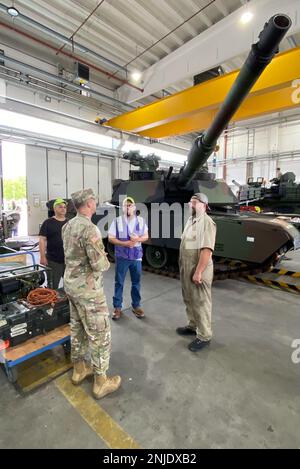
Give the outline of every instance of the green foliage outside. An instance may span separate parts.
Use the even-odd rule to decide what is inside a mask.
[[[26,199],[26,177],[24,176],[20,176],[20,177],[13,179],[5,179],[3,180],[4,192],[4,199],[9,200],[13,200],[18,201],[16,200]]]

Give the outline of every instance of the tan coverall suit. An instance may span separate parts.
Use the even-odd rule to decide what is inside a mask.
[[[205,213],[197,217],[190,217],[187,222],[182,235],[181,240],[179,261],[183,300],[186,306],[186,311],[189,321],[188,326],[195,330],[199,339],[203,341],[208,341],[212,338],[211,317],[211,288],[213,277],[213,261],[211,259],[202,274],[202,282],[199,286],[193,283],[192,279],[199,261],[201,249],[208,248],[214,250],[216,231],[216,226],[213,220]]]

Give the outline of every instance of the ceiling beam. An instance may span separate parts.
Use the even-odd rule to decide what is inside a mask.
[[[229,11],[222,0],[216,0],[214,4],[214,5],[223,16],[226,17],[228,14],[229,16]]]
[[[211,27],[213,24],[213,23],[208,16],[204,11],[201,11],[199,14],[199,18],[204,24],[207,28]],[[199,10],[199,5],[194,2],[194,0],[190,0],[191,3],[194,7],[196,11]]]
[[[141,49],[146,48],[154,42],[160,38],[155,36],[153,32],[151,33],[144,28],[143,24],[139,24],[129,18],[126,14],[122,13],[114,3],[109,3],[108,5],[109,9],[107,13],[110,13],[110,21],[114,21],[114,28],[123,33],[124,28],[126,29],[127,35],[132,38],[135,37],[138,45]],[[160,48],[164,53],[168,54],[172,51],[169,47],[161,42],[157,46],[157,48]],[[143,38],[144,41],[143,45],[139,40],[139,33],[141,38]],[[106,20],[108,22],[108,14],[105,14]]]
[[[186,18],[186,17],[190,15],[187,13],[185,17],[182,17],[175,9],[170,7],[170,5],[165,1],[167,0],[160,0],[166,15],[167,16],[172,19],[172,20],[176,26],[184,22]],[[199,32],[188,22],[187,22],[181,27],[186,29],[192,36],[194,36]]]
[[[123,130],[132,132],[152,138],[164,138],[168,136],[181,135],[195,131],[199,131],[207,128],[229,92],[239,72],[235,71],[228,74],[208,81],[138,109],[109,120],[106,125]],[[240,120],[255,117],[263,114],[281,111],[290,108],[299,107],[299,103],[293,102],[292,95],[294,90],[293,85],[294,80],[299,80],[300,74],[300,47],[282,53],[275,57],[265,70],[251,90],[247,99],[233,117],[233,120]]]
[[[137,42],[134,36],[130,38],[125,32],[119,30],[113,22],[111,23],[105,20],[105,17],[95,15],[96,20],[89,25],[88,36],[85,30],[79,31],[77,34],[78,43],[80,41],[80,46],[88,48],[92,46],[95,51],[99,50],[104,54],[121,64],[127,62],[136,52]],[[59,34],[64,33],[71,34],[74,29],[74,23],[76,27],[80,24],[81,19],[88,15],[89,10],[83,5],[76,5],[76,12],[80,19],[72,20],[68,18],[57,15],[57,11],[54,6],[48,3],[44,8],[44,2],[40,1],[35,7],[35,11],[28,10],[28,3],[23,0],[18,0],[22,5],[22,12],[24,11],[39,24],[40,22],[40,28],[36,25],[31,25],[36,29],[43,32],[49,37],[45,26],[54,28]],[[147,53],[147,60],[139,59],[139,65],[143,67],[158,61],[161,55],[149,50]],[[70,0],[64,0],[65,7],[70,9],[74,8],[74,3]],[[14,22],[16,26],[23,21],[21,14]],[[131,53],[123,49],[125,42],[131,49]],[[74,41],[74,47],[76,52],[77,41]],[[62,43],[63,39],[57,39]],[[119,67],[114,67],[115,70]]]
[[[256,41],[264,24],[275,12],[286,13],[291,17],[293,23],[288,35],[294,34],[300,30],[300,22],[296,19],[300,17],[300,4],[299,0],[262,0],[251,0],[245,6],[240,8],[218,22],[146,70],[143,75],[140,87],[144,89],[143,92],[132,90],[127,85],[121,86],[118,90],[118,98],[125,102],[132,102],[167,88],[175,83],[219,65],[224,62],[249,51],[251,44]],[[253,21],[244,25],[239,21],[244,8],[251,9],[255,15]]]
[[[277,112],[282,112],[291,109],[299,108],[299,104],[292,102],[290,98],[291,96],[290,86],[282,89],[273,91],[264,95],[252,96],[247,99],[233,117],[231,122],[235,122],[253,118]],[[199,133],[208,128],[217,112],[217,108],[216,110],[208,110],[197,113],[191,117],[180,119],[175,122],[162,125],[150,130],[139,132],[138,135],[145,137],[156,139],[161,139],[174,136],[182,135],[193,132]]]

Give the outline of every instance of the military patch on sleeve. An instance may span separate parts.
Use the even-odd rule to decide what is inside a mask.
[[[95,226],[91,237],[90,239],[93,244],[96,244],[100,239],[101,241],[101,235],[99,229]]]

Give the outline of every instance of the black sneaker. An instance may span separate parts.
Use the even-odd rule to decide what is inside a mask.
[[[193,352],[196,352],[209,345],[210,343],[210,341],[202,341],[198,338],[195,339],[195,340],[191,342],[188,346],[189,350]]]
[[[190,327],[189,326],[185,326],[183,327],[179,327],[176,329],[176,333],[179,335],[183,336],[196,335],[196,331]]]

